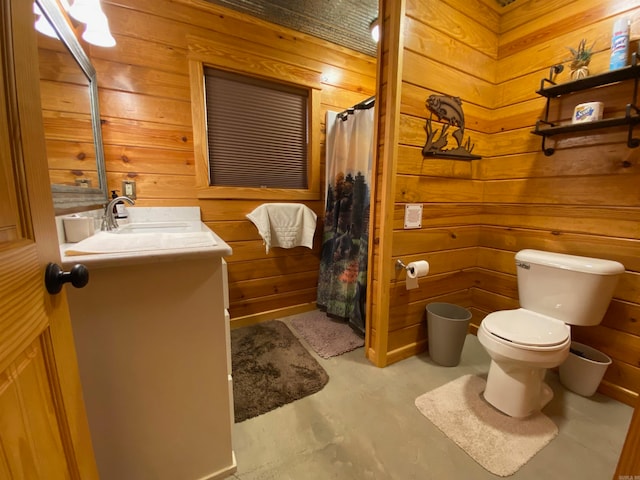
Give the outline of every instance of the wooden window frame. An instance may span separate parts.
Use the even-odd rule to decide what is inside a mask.
[[[197,193],[198,199],[245,199],[299,201],[320,199],[320,155],[321,113],[320,100],[321,92],[320,73],[298,65],[289,64],[277,59],[277,51],[268,57],[243,50],[239,50],[227,44],[213,40],[191,37],[187,40],[189,44],[189,70],[192,110],[193,136]],[[216,186],[209,186],[209,162],[206,118],[204,68],[205,66],[304,88],[309,89],[308,110],[309,143],[307,153],[307,189],[296,189]]]

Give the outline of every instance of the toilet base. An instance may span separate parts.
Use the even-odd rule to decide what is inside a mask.
[[[541,410],[553,397],[553,391],[544,381],[547,368],[529,367],[520,363],[498,362],[492,360],[490,366],[486,387],[483,395],[486,401],[499,410],[512,417],[521,418],[526,417]]]

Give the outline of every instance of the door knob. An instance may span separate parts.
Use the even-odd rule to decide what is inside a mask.
[[[89,272],[86,266],[82,264],[77,264],[73,266],[70,272],[64,272],[62,268],[58,265],[53,263],[49,263],[46,268],[45,275],[45,284],[47,291],[51,294],[58,294],[61,290],[64,283],[70,282],[74,287],[79,288],[86,286],[89,280]]]

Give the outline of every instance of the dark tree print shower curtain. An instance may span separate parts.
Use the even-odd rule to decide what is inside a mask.
[[[335,122],[327,117],[327,185],[317,303],[319,308],[326,311],[328,316],[347,320],[354,330],[364,336],[365,331],[365,311],[370,199],[370,177],[373,149],[374,107],[366,110],[355,110],[343,120],[333,115]]]

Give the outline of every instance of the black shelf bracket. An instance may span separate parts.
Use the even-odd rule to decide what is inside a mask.
[[[640,107],[638,107],[638,86],[640,74],[640,66],[638,62],[638,56],[635,52],[632,56],[632,61],[630,66],[596,75],[560,84],[554,82],[555,74],[559,73],[558,66],[552,66],[548,77],[541,80],[540,89],[536,93],[547,98],[543,119],[538,119],[534,129],[531,133],[542,136],[542,150],[545,156],[552,156],[555,152],[555,148],[547,146],[547,137],[556,135],[624,125],[628,125],[627,147],[632,148],[640,147],[640,139],[633,136],[634,127],[640,123]],[[549,121],[549,113],[551,100],[565,94],[597,87],[630,79],[634,80],[633,98],[631,103],[626,106],[625,117],[609,118],[586,123],[564,124],[559,124]]]
[[[627,144],[628,148],[636,148],[640,146],[640,139],[633,137],[633,128],[637,122],[630,122],[629,125]],[[631,119],[637,119],[640,115],[640,110],[635,104],[628,104],[626,107],[626,118]],[[631,112],[633,110],[636,112],[633,116]],[[636,91],[637,89],[637,78],[636,80]]]
[[[545,156],[552,156],[555,152],[555,148],[550,147],[546,147],[546,141],[547,137],[546,136],[542,136],[542,150]]]
[[[536,123],[535,130],[531,133],[537,134],[541,134],[537,132],[542,132],[545,128],[540,128],[541,125],[545,125],[548,127],[552,127],[557,126],[553,123],[545,120],[539,119]],[[550,147],[546,147],[546,143],[547,135],[542,135],[541,133],[542,139],[542,150],[546,156],[552,156],[556,149]],[[548,102],[547,100],[547,111],[548,109]]]
[[[626,118],[632,118],[631,110],[635,110],[635,119],[640,115],[640,111],[637,105],[638,85],[639,80],[637,74],[634,79],[634,83],[633,98],[632,103],[627,105],[626,110]],[[629,129],[627,142],[628,148],[637,148],[640,144],[640,139],[636,138],[633,138],[633,131],[634,123],[629,123]],[[635,52],[633,55],[633,64],[635,65],[637,61],[637,55]]]

